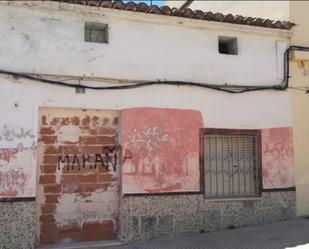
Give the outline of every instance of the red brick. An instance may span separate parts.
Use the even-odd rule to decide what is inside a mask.
[[[46,146],[46,148],[44,152],[44,154],[57,154],[55,155],[61,154],[61,151],[59,147],[50,146]]]
[[[113,125],[116,125],[114,126],[118,125],[119,121],[118,117],[115,117],[113,121]]]
[[[98,174],[98,177],[97,181],[100,182],[109,182],[116,181],[116,179],[117,178],[113,177],[113,175],[106,173],[108,174]]]
[[[55,218],[53,214],[48,214],[44,215],[41,215],[40,218],[40,222],[44,224],[55,224]]]
[[[87,126],[90,124],[91,120],[89,115],[87,115],[83,118],[82,123],[82,125]]]
[[[97,182],[97,174],[91,174],[87,175],[81,175],[80,178],[80,182],[84,183],[91,182]]]
[[[112,232],[116,231],[114,229],[114,224],[112,220],[106,220],[108,221],[104,221],[101,223],[101,227],[100,230],[104,232],[109,231],[114,231]]]
[[[63,186],[63,193],[79,193],[83,192],[83,190],[81,184],[77,183],[65,183],[61,186]]]
[[[104,239],[104,235],[99,231],[84,231],[80,233],[80,240],[83,241],[93,241],[102,240]]]
[[[101,225],[99,230],[86,230],[81,232],[81,241],[85,241],[100,240],[111,240],[116,239],[117,235],[117,233],[114,229],[114,226],[109,226],[104,228],[106,229],[102,229],[102,225]]]
[[[61,191],[61,185],[59,184],[54,184],[50,185],[45,185],[44,188],[44,193],[60,193]]]
[[[89,167],[85,165],[85,167],[82,166],[82,163],[81,163],[79,168],[77,164],[75,164],[73,169],[72,170],[72,165],[69,166],[69,170],[67,166],[67,165],[62,168],[62,173],[67,175],[68,174],[86,174],[90,172],[96,172],[96,169],[89,169]]]
[[[47,125],[46,117],[44,114],[41,119],[41,124],[43,125]]]
[[[115,135],[116,133],[115,129],[111,128],[101,127],[98,129],[98,134],[101,135]]]
[[[99,190],[106,191],[109,185],[107,184],[100,184],[96,183],[92,183],[90,184],[83,184],[81,185],[82,189],[82,192],[85,193],[91,193]]]
[[[65,146],[61,146],[62,155],[63,154],[80,154],[81,152],[81,148],[78,146],[69,145]]]
[[[83,153],[86,154],[101,154],[102,152],[102,146],[100,145],[96,146],[84,146],[83,149]]]
[[[55,144],[57,141],[57,136],[48,136],[44,135],[40,137],[39,141],[41,141],[45,144]]]
[[[79,183],[80,181],[80,175],[74,174],[76,175],[62,175],[61,182],[64,183]]]
[[[55,223],[53,224],[41,224],[40,228],[40,232],[41,234],[52,233],[59,234],[59,229]]]
[[[40,130],[40,134],[47,135],[51,135],[55,133],[55,130],[51,127],[42,127]]]
[[[40,236],[40,244],[44,245],[49,244],[54,244],[59,242],[59,234],[57,233],[47,232],[49,233],[41,233]]]
[[[97,180],[97,174],[79,175],[81,174],[74,174],[70,175],[62,175],[62,182],[65,183],[79,183],[96,182]]]
[[[41,214],[45,215],[48,214],[54,214],[56,211],[56,204],[43,204],[41,207]]]
[[[47,204],[58,203],[58,197],[60,196],[56,195],[45,195],[45,203]]]
[[[98,136],[98,144],[103,145],[113,145],[117,143],[117,137],[115,136]]]
[[[55,175],[49,174],[47,175],[41,175],[39,179],[39,184],[50,184],[55,183],[56,178]]]
[[[82,136],[84,137],[80,137],[79,142],[83,144],[97,144],[97,136]]]
[[[77,116],[75,116],[71,118],[71,123],[72,125],[76,125],[76,126],[80,125],[80,118]]]
[[[44,155],[43,162],[45,164],[57,164],[58,162],[58,157],[60,156],[56,155]]]
[[[54,117],[50,123],[50,125],[53,125],[60,124],[60,118],[56,117],[55,118]]]
[[[70,125],[71,121],[72,120],[68,117],[62,117],[61,120],[61,124],[62,126],[69,125]]]
[[[92,231],[90,230],[99,231],[101,228],[101,223],[84,223],[82,227],[82,231]]]
[[[57,169],[57,167],[54,163],[53,165],[43,165],[42,168],[42,172],[45,173],[49,174],[50,173],[55,173]]]
[[[76,242],[80,241],[81,236],[81,232],[79,231],[75,232],[60,232],[60,242]]]

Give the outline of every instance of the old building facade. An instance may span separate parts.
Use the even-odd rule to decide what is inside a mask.
[[[85,5],[55,1],[38,2],[34,1],[14,2],[0,2],[1,21],[1,64],[0,179],[0,202],[1,228],[0,243],[5,248],[29,248],[38,245],[88,241],[119,240],[124,242],[173,237],[185,233],[215,230],[270,222],[293,217],[295,212],[295,200],[293,164],[293,149],[290,93],[283,90],[286,76],[285,52],[290,43],[292,23],[261,21],[218,16],[202,18],[202,13],[178,13],[167,8],[160,9],[143,5],[104,2],[84,1]]]

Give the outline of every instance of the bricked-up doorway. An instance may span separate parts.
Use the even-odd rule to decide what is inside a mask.
[[[101,240],[112,240],[117,238],[119,203],[118,170],[118,122],[119,112],[107,110],[88,110],[68,108],[40,108],[39,123],[38,176],[37,201],[37,242],[42,245],[47,244]]]

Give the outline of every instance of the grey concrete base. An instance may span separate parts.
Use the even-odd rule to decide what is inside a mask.
[[[0,249],[31,249],[34,247],[35,231],[35,201],[26,201],[24,202],[0,202]]]
[[[233,228],[258,224],[264,224],[287,219],[295,216],[295,191],[285,191],[283,192],[264,192],[261,198],[246,200],[231,200],[213,201],[205,200],[203,195],[138,196],[128,196],[123,198],[121,240],[125,242],[129,242],[158,239],[166,239],[173,238],[180,235],[203,231],[207,232],[229,228]]]

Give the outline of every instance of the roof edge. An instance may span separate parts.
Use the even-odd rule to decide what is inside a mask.
[[[251,26],[256,26],[268,28],[281,29],[290,30],[296,24],[288,21],[278,21],[256,17],[246,17],[239,15],[226,14],[209,12],[205,12],[201,10],[193,10],[189,8],[171,8],[167,5],[159,7],[156,5],[148,5],[145,3],[136,3],[132,2],[125,3],[119,0],[114,1],[106,0],[52,0],[50,1],[60,2],[83,5],[102,8],[108,8],[126,11],[137,12],[141,12],[149,14],[172,16],[185,17],[183,18],[196,19],[210,21],[223,22],[237,24]]]
[[[104,17],[110,17],[135,21],[139,21],[163,24],[167,24],[205,29],[211,29],[233,31],[271,36],[279,36],[288,39],[292,36],[292,30],[249,25],[245,25],[236,23],[223,22],[190,18],[179,16],[175,16],[151,14],[142,12],[121,10],[114,8],[104,8],[88,5],[76,4],[77,0],[72,4],[73,0],[69,1],[69,0],[51,0],[47,1],[0,1],[0,5],[14,6],[36,8],[45,8],[58,11],[75,11],[80,14],[85,15],[94,15]]]

